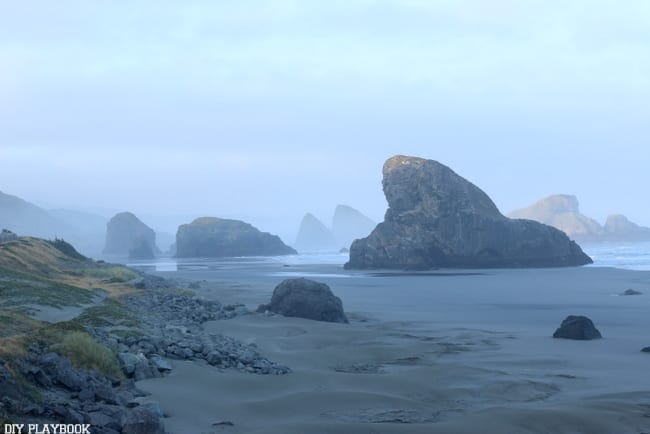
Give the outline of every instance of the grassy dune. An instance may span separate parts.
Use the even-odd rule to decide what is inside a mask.
[[[119,300],[120,296],[136,291],[128,282],[139,275],[126,267],[94,261],[81,255],[70,245],[62,240],[51,241],[35,238],[25,237],[13,241],[0,243],[0,360],[6,362],[24,355],[29,344],[36,342],[64,355],[70,356],[73,363],[83,367],[96,368],[107,373],[116,373],[115,358],[111,351],[94,340],[86,331],[87,326],[111,324],[134,326],[137,322],[122,305]],[[34,319],[30,314],[39,306],[50,306],[58,308],[69,306],[87,306],[78,317],[72,320],[51,324]],[[100,294],[104,300],[97,303]]]

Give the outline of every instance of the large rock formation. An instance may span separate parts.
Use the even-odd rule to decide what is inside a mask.
[[[318,219],[309,212],[302,219],[296,239],[295,246],[298,251],[303,252],[328,251],[335,251],[337,247],[335,239],[331,231]]]
[[[246,256],[267,256],[295,254],[295,250],[284,244],[278,236],[263,232],[249,224],[242,221],[209,217],[203,217],[195,220],[191,223],[182,225],[178,228],[176,239],[176,257],[223,257]]]
[[[147,259],[151,257],[148,252],[157,252],[156,241],[156,236],[154,231],[141,221],[133,214],[129,212],[117,213],[106,225],[106,242],[103,254],[128,256],[135,259]],[[147,253],[140,256],[141,251]]]
[[[332,233],[333,233],[339,248],[343,247],[348,248],[355,239],[361,238],[367,236],[375,227],[376,223],[355,209],[346,205],[338,205],[335,210],[332,223]]]
[[[604,227],[604,235],[603,237],[605,241],[624,241],[628,242],[643,241],[650,241],[650,228],[644,227],[631,222],[628,218],[620,214],[615,214],[607,217]]]
[[[290,317],[297,317],[319,321],[348,323],[348,319],[344,313],[341,300],[332,293],[328,285],[304,278],[297,278],[284,280],[274,289],[271,301],[258,307],[258,312],[264,312],[268,311]]]
[[[445,166],[435,161],[398,155],[387,160],[383,168],[383,189],[389,206],[384,221],[378,225],[368,237],[354,241],[350,250],[350,259],[345,268],[359,269],[378,268],[409,269],[429,269],[439,267],[458,267],[475,268],[498,267],[542,267],[583,265],[592,262],[579,246],[560,231],[552,227],[529,220],[512,220],[502,215],[488,196],[480,189]]]
[[[565,232],[569,237],[580,242],[627,242],[650,241],[650,228],[639,226],[620,214],[610,215],[603,227],[595,220],[580,213],[578,199],[572,195],[559,194],[547,197],[526,208],[511,212],[508,216],[512,218],[527,219],[550,225]]]
[[[604,232],[600,224],[595,220],[580,213],[578,200],[576,196],[570,195],[559,194],[547,197],[526,208],[512,212],[508,216],[512,218],[534,220],[552,226],[565,232],[570,238],[582,241],[595,241],[601,238]]]

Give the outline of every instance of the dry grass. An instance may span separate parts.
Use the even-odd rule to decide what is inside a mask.
[[[48,281],[52,285],[67,285],[78,288],[90,290],[100,288],[106,291],[110,296],[115,298],[137,291],[126,282],[137,277],[136,273],[126,267],[114,265],[100,264],[88,259],[79,259],[78,257],[66,255],[51,242],[36,238],[24,237],[17,240],[0,244],[0,269],[10,273],[16,273],[29,276],[29,280]]]
[[[94,340],[88,333],[76,331],[65,334],[61,343],[52,347],[56,351],[70,359],[74,366],[78,368],[84,368],[90,370],[97,370],[105,375],[115,377],[121,377],[122,374],[114,353],[108,348]]]

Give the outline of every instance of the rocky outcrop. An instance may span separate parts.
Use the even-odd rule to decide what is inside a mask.
[[[361,238],[366,236],[375,228],[376,223],[352,207],[345,205],[338,205],[335,210],[332,223],[332,233],[333,233],[339,248],[342,247],[348,248],[355,239]]]
[[[575,239],[581,241],[597,241],[602,237],[604,232],[602,227],[597,221],[586,216],[580,213],[578,200],[576,196],[570,195],[559,194],[547,197],[526,208],[512,212],[508,216],[512,218],[532,220],[552,226],[566,233],[571,239]]]
[[[326,284],[303,278],[283,280],[274,290],[271,301],[258,307],[258,312],[264,312],[268,311],[290,317],[295,317],[328,322],[349,323],[344,312],[340,298],[335,296]]]
[[[641,295],[644,294],[640,291],[639,291],[632,289],[628,289],[619,295],[626,296],[637,295]]]
[[[600,333],[589,317],[570,315],[563,320],[559,328],[554,332],[553,337],[558,338],[577,340],[587,340],[598,339],[602,337]]]
[[[121,380],[103,375],[95,369],[91,370],[75,367],[68,358],[53,352],[48,352],[36,345],[32,345],[28,350],[27,356],[0,364],[0,384],[3,396],[0,408],[0,420],[7,418],[34,423],[38,421],[44,421],[71,424],[90,423],[96,432],[108,433],[163,432],[162,415],[152,410],[152,405],[159,406],[155,401],[144,400],[145,393],[139,390],[131,380]],[[148,431],[134,431],[129,429],[129,425],[142,425],[146,420]],[[12,365],[12,370],[7,369],[7,365]]]
[[[209,217],[204,217],[194,220],[191,224],[180,225],[176,237],[176,257],[224,257],[247,256],[268,256],[296,254],[295,250],[284,244],[278,236],[263,232],[249,224],[242,221]]]
[[[377,226],[368,237],[354,241],[350,250],[350,259],[345,268],[354,269],[390,268],[397,269],[428,269],[442,267],[465,268],[512,267],[545,267],[582,265],[592,262],[579,246],[560,231],[552,227],[529,220],[512,220],[502,215],[489,197],[480,189],[439,162],[414,157],[396,156],[387,160],[383,168],[383,188],[389,206],[384,221]]]
[[[312,213],[308,213],[303,217],[296,239],[295,248],[300,252],[335,251],[337,243],[331,231],[318,219]]]
[[[650,241],[650,228],[644,227],[631,222],[628,218],[620,214],[615,214],[607,217],[604,227],[604,235],[603,237],[605,241],[618,241],[625,242],[646,241]]]
[[[103,253],[110,255],[118,255],[129,256],[136,259],[147,259],[149,250],[152,252],[157,252],[156,241],[156,236],[154,231],[140,220],[133,214],[129,212],[117,213],[106,225],[106,244]],[[141,258],[139,254],[146,256]]]
[[[563,231],[572,239],[582,242],[625,242],[650,241],[650,228],[640,226],[632,222],[623,215],[619,214],[610,215],[603,227],[599,222],[580,213],[578,199],[572,195],[559,194],[547,197],[526,208],[512,212],[508,216],[513,218],[534,220],[554,227]]]

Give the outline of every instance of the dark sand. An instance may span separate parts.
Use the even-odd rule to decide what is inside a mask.
[[[650,433],[650,355],[638,351],[650,343],[650,296],[623,297],[615,295],[631,287],[650,294],[650,273],[593,267],[537,270],[495,270],[445,275],[377,275],[345,272],[337,265],[283,267],[281,263],[243,263],[199,263],[166,275],[207,281],[198,293],[227,302],[244,302],[251,308],[269,299],[273,286],[287,276],[307,276],[327,283],[341,297],[352,324],[333,324],[258,314],[207,324],[205,329],[257,344],[268,358],[292,367],[294,373],[283,376],[262,376],[219,370],[201,363],[173,361],[174,371],[169,377],[138,382],[139,387],[152,393],[170,417],[164,421],[171,432],[350,433]],[[567,314],[583,314],[592,318],[605,339],[584,342],[553,339],[549,337]],[[229,420],[235,426],[211,424]]]

